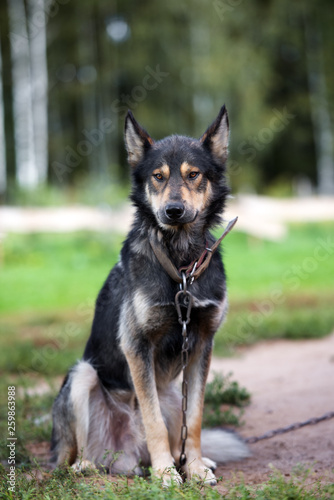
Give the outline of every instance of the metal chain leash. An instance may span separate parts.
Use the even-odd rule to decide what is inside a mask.
[[[179,324],[182,325],[182,336],[183,340],[181,352],[182,376],[182,411],[181,442],[180,467],[186,464],[186,456],[185,447],[188,434],[187,419],[188,389],[188,384],[186,374],[186,369],[188,365],[188,359],[189,341],[187,327],[190,321],[190,317],[193,301],[193,295],[188,291],[187,287],[193,283],[193,275],[197,266],[196,261],[193,268],[188,278],[183,270],[182,274],[182,283],[179,285],[180,289],[175,296],[175,306],[177,311]],[[246,444],[253,444],[259,441],[267,439],[296,430],[309,425],[315,425],[321,422],[334,418],[334,411],[325,414],[320,417],[311,418],[303,422],[294,423],[288,426],[269,431],[260,436],[249,437],[244,440]],[[182,307],[186,310],[182,312]]]
[[[257,442],[265,439],[269,439],[277,435],[279,435],[299,429],[305,426],[318,424],[320,422],[334,418],[334,410],[333,412],[329,412],[325,414],[320,417],[311,418],[303,422],[294,423],[288,426],[269,431],[261,436],[255,437],[246,438],[245,441],[248,444],[253,444]]]
[[[185,272],[182,272],[182,282],[180,285],[180,291],[177,292],[175,298],[175,306],[177,311],[179,323],[182,325],[182,336],[183,340],[181,352],[182,376],[182,414],[181,437],[181,443],[180,466],[186,465],[186,456],[185,447],[188,434],[187,419],[188,389],[188,384],[186,374],[186,369],[188,365],[188,357],[189,341],[187,327],[190,321],[190,315],[193,302],[193,296],[187,289],[188,282]],[[195,263],[192,272],[188,278],[190,286],[193,281],[192,276],[198,263]],[[181,309],[182,305],[185,310]]]

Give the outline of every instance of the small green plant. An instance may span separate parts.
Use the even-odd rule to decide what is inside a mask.
[[[221,374],[215,373],[213,380],[207,384],[206,388],[203,421],[203,425],[206,427],[212,427],[224,425],[229,425],[240,426],[240,419],[243,413],[242,408],[248,404],[250,400],[250,393],[244,388],[240,387],[236,381],[231,381],[232,374],[230,373],[225,376]],[[223,405],[228,405],[228,408],[221,409]],[[239,411],[235,412],[237,408]]]

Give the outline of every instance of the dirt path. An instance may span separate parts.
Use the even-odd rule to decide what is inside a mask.
[[[213,359],[211,372],[233,372],[233,378],[250,391],[252,395],[251,405],[245,410],[244,419],[245,423],[240,432],[243,437],[260,435],[269,430],[321,415],[334,409],[334,334],[323,339],[300,341],[287,341],[283,340],[260,343],[252,347],[240,351],[237,358]],[[234,473],[243,472],[247,484],[260,483],[268,478],[271,464],[288,476],[294,468],[300,464],[304,466],[314,465],[315,476],[334,481],[334,419],[313,426],[309,426],[296,431],[251,445],[252,457],[240,462],[219,467],[217,474],[227,479],[232,478]]]

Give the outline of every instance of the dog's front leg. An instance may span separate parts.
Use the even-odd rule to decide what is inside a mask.
[[[205,387],[211,360],[212,348],[212,343],[211,341],[201,347],[191,358],[187,369],[188,393],[188,403],[187,416],[188,436],[186,442],[186,452],[187,460],[185,465],[182,469],[186,474],[188,478],[196,477],[212,485],[216,485],[216,479],[213,473],[203,461],[201,453],[201,438],[202,418],[204,402]]]
[[[155,380],[155,376],[152,347],[144,341],[138,342],[136,346],[127,346],[123,349],[130,368],[131,375],[135,390],[139,403],[146,435],[147,446],[151,457],[152,467],[156,475],[162,476],[164,485],[169,485],[172,480],[181,483],[182,479],[175,469],[174,462],[170,449],[168,437],[168,432],[162,417]]]

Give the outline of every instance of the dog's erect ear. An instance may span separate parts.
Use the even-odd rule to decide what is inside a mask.
[[[128,154],[128,161],[131,166],[134,167],[140,162],[144,155],[146,150],[150,148],[154,141],[144,129],[138,124],[133,115],[129,109],[125,121],[125,142]]]
[[[206,131],[200,139],[204,147],[208,148],[211,152],[215,158],[221,162],[225,162],[227,158],[228,151],[229,135],[229,123],[227,111],[224,104],[214,122],[210,125]]]

